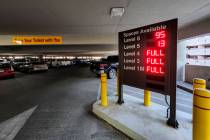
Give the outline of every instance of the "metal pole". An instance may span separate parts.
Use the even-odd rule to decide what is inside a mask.
[[[174,127],[174,128],[178,128],[179,126],[179,124],[177,120],[176,119],[176,100],[173,99],[176,99],[176,95],[175,94],[174,98],[172,94],[170,97],[170,116],[167,122],[168,125]]]
[[[116,93],[117,91],[116,95],[119,96],[119,68],[117,71],[117,90]]]
[[[170,116],[167,122],[167,124],[175,128],[178,128],[179,125],[177,120],[176,119],[176,81],[177,63],[177,25],[178,27],[177,21],[178,23],[177,18],[175,23],[174,21],[174,25],[173,23],[170,28],[171,28],[171,39],[172,37],[171,44],[171,52],[172,53],[168,52],[169,59],[169,63],[167,64],[171,65],[169,71],[169,77],[170,81],[168,81],[169,86],[167,90],[167,93],[170,97]],[[170,54],[173,54],[173,56],[171,55],[170,57]]]
[[[117,103],[121,105],[122,104],[124,103],[123,95],[123,91],[122,78],[122,73],[120,68],[119,71],[119,86],[118,84],[119,94]]]

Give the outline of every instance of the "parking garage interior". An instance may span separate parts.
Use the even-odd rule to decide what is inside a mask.
[[[13,139],[22,140],[56,140],[60,139],[65,140],[69,140],[73,139],[78,140],[126,140],[133,139],[111,126],[107,123],[93,114],[91,110],[94,102],[99,99],[100,89],[100,72],[91,69],[91,65],[96,62],[107,61],[109,56],[119,56],[118,49],[118,33],[122,31],[176,18],[178,18],[177,72],[177,81],[180,85],[187,84],[187,86],[192,86],[192,79],[198,76],[207,80],[207,85],[209,88],[209,66],[206,59],[204,64],[200,66],[201,61],[198,61],[199,56],[193,57],[189,57],[187,49],[192,46],[210,46],[210,2],[207,0],[180,0],[176,1],[172,0],[147,0],[142,1],[136,0],[42,0],[31,1],[27,0],[16,1],[9,0],[0,2],[0,18],[2,19],[0,23],[0,73],[2,72],[4,63],[8,63],[7,69],[13,74],[5,78],[0,76],[0,140],[9,140]],[[189,90],[183,90],[183,88],[177,88],[177,109],[186,113],[192,114],[192,107],[193,97]],[[39,44],[24,44],[24,42],[14,42],[14,37],[21,37],[25,38],[36,37],[53,37],[62,37],[62,42],[53,44],[37,43]],[[115,67],[106,71],[108,76],[108,91],[114,94],[117,90],[117,70]],[[143,98],[142,89],[125,86],[125,90],[126,94],[138,98]],[[152,102],[165,106],[167,106],[164,96],[154,93],[152,95]],[[193,71],[187,64],[196,65]],[[209,54],[205,54],[207,60]],[[188,58],[196,58],[196,60],[192,60]],[[111,62],[110,63],[116,64],[119,62]],[[205,72],[202,71],[204,66]]]

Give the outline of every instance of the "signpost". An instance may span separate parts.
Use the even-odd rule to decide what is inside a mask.
[[[176,72],[177,50],[177,19],[173,19],[168,21],[158,23],[146,26],[125,31],[119,33],[119,96],[118,103],[121,104],[124,102],[123,97],[123,85],[127,85],[142,89],[154,91],[166,95],[170,96],[170,116],[168,122],[167,120],[168,125],[178,128],[178,123],[176,120]]]

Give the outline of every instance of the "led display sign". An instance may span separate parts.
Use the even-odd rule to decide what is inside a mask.
[[[176,97],[176,76],[177,42],[177,19],[167,21],[158,23],[125,31],[119,33],[119,78],[120,86],[127,85],[139,88],[153,91],[158,92],[165,95],[169,95],[171,98],[171,110],[176,109],[175,101]],[[119,99],[119,102],[122,102],[122,93]],[[175,112],[171,112],[171,116],[175,116]],[[120,94],[122,91],[122,87],[118,87],[120,88]]]

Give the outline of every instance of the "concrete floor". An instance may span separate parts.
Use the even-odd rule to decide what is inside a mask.
[[[100,101],[94,103],[93,107],[93,111],[96,115],[105,120],[113,126],[120,130],[132,138],[136,140],[192,140],[192,115],[178,110],[176,116],[179,123],[179,128],[175,129],[171,127],[166,124],[167,120],[165,114],[167,108],[163,106],[153,102],[150,107],[145,107],[143,104],[145,100],[134,97],[130,95],[124,94],[124,99],[126,102],[120,106],[116,104],[117,96],[109,96],[109,107],[104,108],[100,105]]]
[[[111,140],[109,139],[118,140],[127,140],[129,138],[92,114],[91,111],[91,105],[96,100],[99,83],[99,79],[95,77],[95,75],[88,71],[88,67],[80,67],[77,66],[66,69],[53,69],[45,73],[39,73],[30,75],[18,73],[16,79],[0,80],[0,122],[3,122],[10,118],[27,110],[37,105],[38,107],[15,138],[16,140],[58,140],[60,139],[65,140],[91,140],[89,139],[98,140]]]

